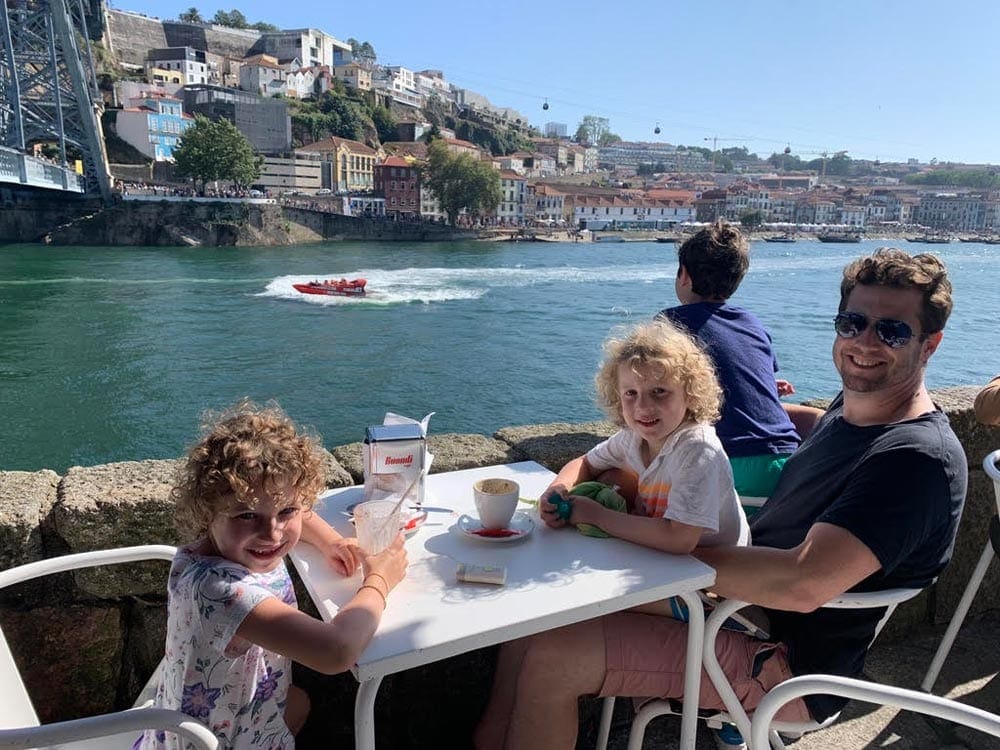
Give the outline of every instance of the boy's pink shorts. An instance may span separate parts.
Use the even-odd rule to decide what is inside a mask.
[[[601,696],[636,696],[681,699],[684,691],[684,665],[688,633],[686,624],[668,617],[628,612],[621,612],[603,617],[606,653],[606,675],[600,691]],[[747,713],[752,713],[768,690],[793,676],[788,665],[786,648],[781,644],[768,643],[734,631],[721,630],[716,642],[720,664]],[[721,699],[702,668],[699,708],[725,710]],[[813,721],[802,698],[785,705],[776,716],[778,720],[793,722]],[[755,659],[769,650],[775,652],[760,664],[758,674],[752,674]]]

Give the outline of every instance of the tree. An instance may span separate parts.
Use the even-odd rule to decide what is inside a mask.
[[[178,18],[180,22],[191,23],[205,23],[197,8],[191,7],[186,11],[181,13]]]
[[[764,222],[764,215],[762,211],[758,210],[745,212],[740,218],[740,225],[747,229],[753,229],[761,226]]]
[[[605,145],[621,141],[620,137],[611,132],[609,119],[591,115],[583,116],[573,139],[579,143],[594,145]]]
[[[220,9],[215,14],[212,20],[213,23],[233,28],[244,29],[248,28],[248,21],[242,12],[235,9],[229,12],[224,11]]]
[[[377,59],[377,55],[373,46],[367,41],[361,42],[353,38],[348,38],[347,43],[351,46],[352,58],[363,67],[370,69],[373,67]]]
[[[196,189],[204,190],[206,184],[211,181],[222,180],[230,181],[240,188],[249,187],[259,176],[262,159],[256,154],[247,138],[229,121],[224,119],[215,122],[197,114],[195,124],[185,131],[173,153],[179,175],[193,178]]]
[[[379,137],[380,142],[384,143],[388,141],[393,141],[397,140],[397,123],[390,109],[384,106],[374,107],[372,114],[372,119]]]
[[[449,224],[454,225],[463,208],[472,214],[493,211],[500,202],[501,194],[499,173],[486,163],[478,160],[468,154],[453,154],[441,139],[433,141],[428,148],[428,158],[424,171],[427,186],[434,195],[447,215]]]

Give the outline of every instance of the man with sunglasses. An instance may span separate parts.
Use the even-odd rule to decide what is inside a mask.
[[[753,547],[745,550],[707,550],[696,554],[717,569],[716,592],[764,606],[769,616],[772,636],[779,641],[778,656],[786,660],[790,674],[822,673],[859,677],[867,650],[883,611],[818,609],[824,603],[846,592],[929,586],[949,561],[964,501],[968,471],[964,452],[945,415],[933,404],[924,382],[925,366],[940,344],[952,306],[951,287],[944,265],[933,254],[910,255],[898,249],[882,248],[849,264],[842,275],[840,309],[834,320],[833,360],[842,380],[842,391],[786,465],[775,491],[752,524]],[[832,696],[811,696],[803,701],[810,715],[820,721],[840,710],[846,701]]]
[[[882,611],[820,609],[823,604],[845,592],[926,587],[950,560],[968,479],[965,455],[944,414],[933,403],[924,384],[924,369],[940,342],[953,304],[945,266],[934,256],[883,248],[846,266],[832,352],[844,387],[784,468],[773,494],[751,523],[753,546],[697,548],[694,553],[718,571],[714,592],[762,606],[769,617],[772,644],[755,640],[745,633],[722,629],[717,641],[721,665],[745,708],[752,712],[768,689],[793,675],[819,673],[858,677]],[[577,697],[584,695],[641,695],[682,698],[686,624],[669,618],[632,612],[620,612],[509,643],[502,647],[490,702],[474,737],[477,748],[571,748],[577,729]],[[840,710],[846,701],[832,696],[814,696],[790,702],[777,715],[787,721],[823,720]],[[721,698],[704,679],[698,702],[702,708],[721,709]]]

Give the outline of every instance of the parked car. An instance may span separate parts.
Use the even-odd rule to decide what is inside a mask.
[[[330,189],[324,189],[317,190],[315,194],[317,196],[327,196],[332,195],[333,191]]]

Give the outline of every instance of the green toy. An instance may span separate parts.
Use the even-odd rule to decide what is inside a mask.
[[[614,487],[595,481],[587,481],[577,485],[570,490],[568,494],[588,497],[610,509],[621,512],[627,512],[627,504],[624,498],[619,495]],[[591,524],[582,523],[577,525],[577,530],[586,535],[594,537],[607,538],[612,536],[600,528]]]

